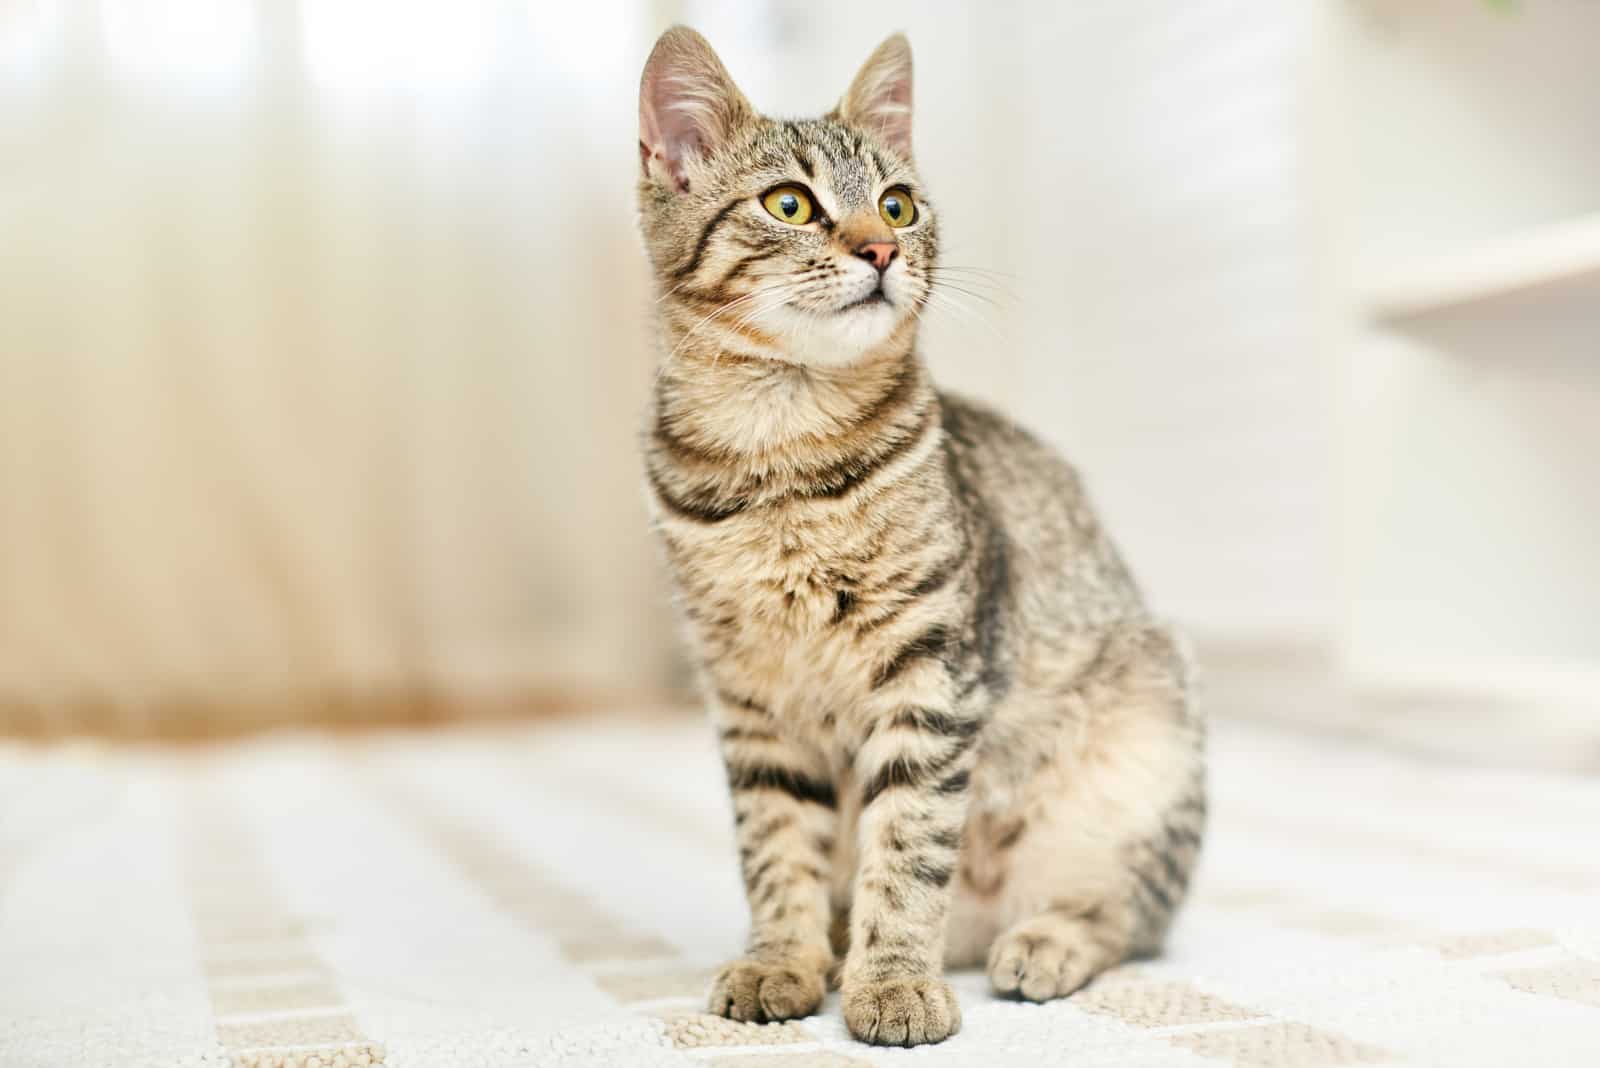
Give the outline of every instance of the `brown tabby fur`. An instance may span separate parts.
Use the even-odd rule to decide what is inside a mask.
[[[663,350],[645,455],[651,503],[724,753],[753,925],[747,951],[713,982],[711,1010],[741,1020],[779,1020],[813,1013],[835,973],[849,1030],[865,1042],[906,1045],[940,1041],[960,1028],[960,1010],[941,969],[984,962],[997,992],[1039,1001],[1069,994],[1106,967],[1159,946],[1197,858],[1204,821],[1203,724],[1191,705],[1186,665],[1170,633],[1150,616],[1071,468],[1035,438],[988,409],[934,389],[916,349],[919,314],[938,282],[937,217],[910,159],[910,50],[898,35],[876,50],[836,110],[818,121],[775,121],[755,113],[700,35],[680,27],[663,35],[645,68],[641,96],[641,223],[658,286]],[[818,218],[795,227],[766,212],[761,195],[785,182],[810,190]],[[880,195],[898,185],[918,209],[912,225],[893,229],[877,210]],[[861,257],[866,243],[892,242],[897,255],[882,275]]]

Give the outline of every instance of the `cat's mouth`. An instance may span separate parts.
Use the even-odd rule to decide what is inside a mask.
[[[865,296],[842,306],[837,309],[837,314],[844,314],[858,309],[876,307],[880,305],[893,306],[884,289],[880,285]]]

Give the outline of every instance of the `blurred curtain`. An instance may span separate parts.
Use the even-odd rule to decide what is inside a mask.
[[[284,720],[403,715],[588,693],[657,694],[672,681],[671,631],[648,540],[632,448],[649,373],[646,285],[632,218],[636,65],[653,29],[643,3],[615,0],[553,5],[474,0],[445,4],[350,0],[0,0],[0,730],[223,728]]]
[[[937,196],[946,263],[978,269],[929,319],[924,347],[941,382],[1001,403],[1074,457],[1157,607],[1200,637],[1314,635],[1334,617],[1331,371],[1319,336],[1304,93],[1310,0],[1055,5],[1038,0],[871,5],[832,0],[0,0],[0,727],[220,725],[462,707],[576,695],[658,694],[679,680],[672,625],[646,526],[633,445],[651,375],[650,298],[633,219],[637,71],[656,31],[678,19],[705,31],[754,101],[772,114],[816,114],[837,98],[864,57],[889,31],[909,30],[917,53],[917,158]]]

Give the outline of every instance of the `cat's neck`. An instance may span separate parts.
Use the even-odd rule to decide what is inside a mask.
[[[655,391],[656,425],[676,438],[707,454],[733,456],[772,456],[796,448],[804,448],[854,433],[865,417],[896,393],[932,391],[915,346],[915,320],[902,323],[886,340],[848,363],[823,367],[726,353],[710,347],[675,352],[660,370]]]

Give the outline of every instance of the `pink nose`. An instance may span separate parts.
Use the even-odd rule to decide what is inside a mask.
[[[860,246],[855,252],[856,256],[871,263],[880,273],[885,272],[898,252],[897,245],[892,242],[870,242]]]

